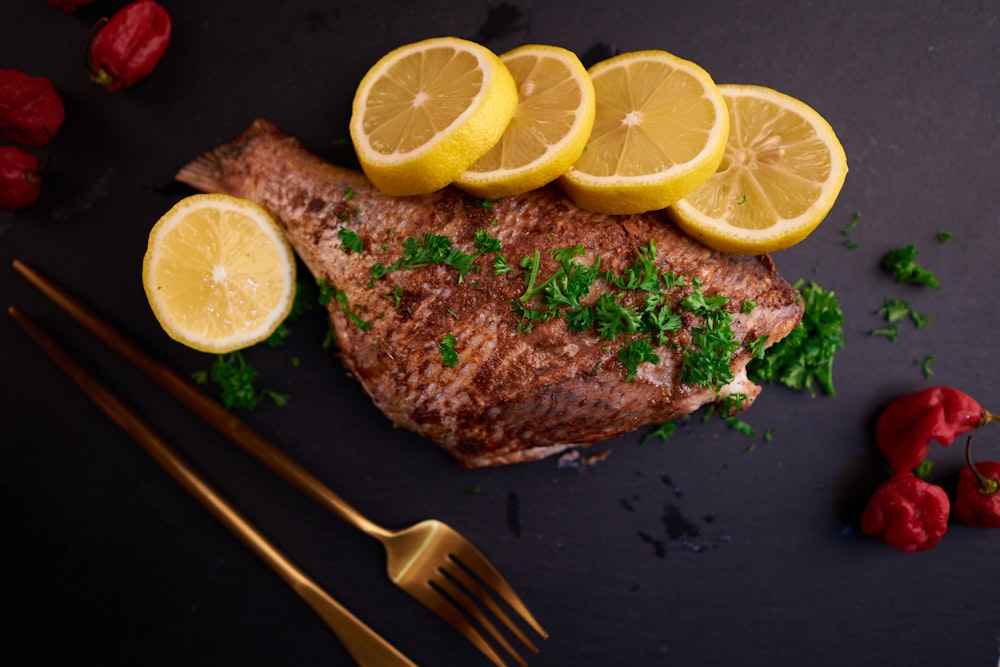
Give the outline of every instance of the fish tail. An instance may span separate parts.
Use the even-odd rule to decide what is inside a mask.
[[[245,148],[252,140],[263,135],[283,135],[276,126],[265,119],[256,119],[249,128],[232,141],[216,148],[196,158],[181,168],[175,176],[176,180],[203,192],[234,194],[227,178],[229,171],[228,167],[239,159]]]

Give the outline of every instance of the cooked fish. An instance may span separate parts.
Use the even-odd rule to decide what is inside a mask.
[[[198,158],[181,170],[176,178],[200,190],[227,193],[255,201],[273,214],[309,271],[334,291],[329,307],[341,361],[390,421],[433,440],[469,468],[541,459],[570,447],[598,442],[693,412],[706,403],[720,403],[733,412],[750,405],[761,389],[746,378],[746,366],[756,348],[776,343],[797,325],[804,309],[797,294],[777,273],[769,257],[745,257],[714,252],[680,233],[660,212],[628,216],[597,215],[577,208],[554,186],[494,201],[479,201],[450,188],[425,196],[391,197],[382,194],[359,172],[325,163],[266,120],[258,120],[237,139]],[[713,354],[722,355],[722,367],[713,378],[704,379]],[[694,304],[700,296],[716,305],[699,310]]]

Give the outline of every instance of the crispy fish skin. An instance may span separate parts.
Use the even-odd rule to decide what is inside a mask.
[[[771,345],[787,335],[799,322],[804,308],[798,295],[776,271],[769,257],[747,257],[714,252],[679,232],[661,212],[629,216],[595,214],[577,208],[552,186],[498,200],[488,206],[450,188],[425,196],[389,197],[379,192],[360,172],[334,166],[311,154],[265,119],[257,121],[237,139],[193,161],[178,173],[177,179],[203,191],[222,192],[253,200],[273,214],[313,276],[336,287],[340,296],[329,305],[341,361],[390,421],[433,440],[468,468],[535,460],[574,446],[608,440],[649,424],[659,424],[732,394],[745,394],[747,407],[761,390],[746,378],[750,341],[765,335]],[[456,269],[441,264],[392,272],[373,281],[374,264],[390,265],[401,257],[403,240],[430,232],[449,237],[456,248],[472,253],[475,233],[482,230],[499,239],[510,266],[540,250],[542,278],[558,268],[550,250],[580,245],[588,252],[579,262],[601,261],[600,269],[621,271],[636,259],[640,248],[655,242],[657,267],[688,279],[700,278],[705,295],[727,295],[735,339],[743,343],[730,361],[735,379],[721,390],[687,385],[678,381],[683,352],[701,318],[679,307],[684,326],[656,351],[660,362],[640,364],[631,383],[617,354],[627,335],[611,343],[593,331],[571,332],[562,317],[535,324],[529,333],[518,332],[520,317],[510,306],[526,289],[521,270],[495,275],[492,254],[478,257],[475,270],[460,280]],[[459,361],[453,368],[443,364],[439,344],[448,333],[454,336]],[[352,252],[337,233],[346,227],[363,241],[363,251]],[[592,286],[588,301],[613,288],[600,278]],[[691,287],[673,289],[668,297],[675,306]],[[749,313],[741,312],[744,300],[757,304]],[[622,297],[641,306],[641,293]]]

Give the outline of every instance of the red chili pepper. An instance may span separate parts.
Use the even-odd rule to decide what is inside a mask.
[[[35,201],[39,196],[41,185],[39,164],[35,156],[17,147],[6,145],[0,147],[0,209],[9,210],[14,210],[26,207]]]
[[[130,86],[151,73],[159,61],[170,40],[171,30],[171,20],[165,9],[154,0],[138,0],[126,6],[113,15],[110,20],[99,27],[89,46],[91,79],[110,93]]]
[[[943,386],[936,386],[900,397],[892,402],[882,411],[877,422],[875,436],[876,444],[895,472],[909,472],[928,456],[931,440],[935,440],[943,445],[950,445],[957,436],[964,434],[998,418],[985,410],[969,395],[956,389]]]
[[[48,0],[48,4],[67,13],[72,13],[81,5],[88,4],[96,0]]]
[[[895,474],[876,489],[861,517],[860,525],[863,533],[881,540],[900,551],[908,552],[930,549],[938,543],[946,532],[950,506],[947,494],[940,486],[929,483],[906,472]]]
[[[991,461],[974,464],[971,453],[972,436],[968,437],[966,445],[966,454],[967,466],[960,471],[954,506],[954,513],[956,520],[965,525],[978,528],[1000,528],[1000,462]]]
[[[64,105],[52,82],[48,78],[32,76],[18,70],[8,69],[0,69],[0,134],[3,138],[29,146],[41,146],[46,144],[56,135],[64,120]]]

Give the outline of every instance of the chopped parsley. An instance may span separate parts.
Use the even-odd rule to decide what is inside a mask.
[[[220,402],[228,409],[237,408],[254,409],[266,398],[269,398],[281,408],[287,403],[288,395],[278,393],[272,390],[258,390],[253,386],[259,372],[245,357],[241,350],[237,351],[223,355],[217,355],[208,372],[202,371],[193,373],[191,377],[197,384],[206,384],[210,378],[220,386]]]
[[[447,332],[438,344],[438,348],[441,355],[441,361],[443,365],[449,368],[453,368],[457,365],[459,358],[455,348],[457,340],[453,334]]]
[[[925,479],[931,471],[933,467],[933,460],[925,459],[914,468],[913,473],[918,479]]]
[[[846,237],[850,236],[856,229],[860,220],[860,212],[855,212],[848,226],[840,232],[841,234]],[[856,249],[859,245],[850,239],[845,239],[842,243],[847,249]]]
[[[937,239],[939,243],[944,244],[953,239],[953,234],[948,232],[942,232],[937,235]]]
[[[833,369],[834,356],[845,344],[842,326],[843,314],[833,291],[826,291],[812,281],[800,291],[806,304],[802,320],[788,336],[771,347],[762,358],[752,360],[748,366],[749,378],[757,383],[778,382],[797,390],[807,389],[814,395],[813,382],[817,382],[824,394],[834,396]]]
[[[338,237],[341,241],[345,249],[349,252],[361,253],[363,249],[363,244],[361,238],[352,230],[345,227],[340,229],[337,233]]]
[[[915,311],[911,310],[909,314],[912,321],[917,328],[922,328],[930,323],[932,317],[928,314],[921,314]]]
[[[912,244],[905,247],[891,250],[883,257],[882,266],[892,274],[897,283],[927,286],[933,289],[939,289],[940,285],[936,277],[933,273],[916,262],[916,247]]]
[[[476,252],[467,253],[453,246],[451,239],[446,236],[428,232],[423,234],[421,238],[409,237],[403,241],[403,254],[397,261],[388,266],[377,262],[372,268],[372,277],[377,280],[394,271],[416,269],[437,264],[442,264],[455,268],[459,275],[459,283],[464,282],[464,276],[471,271],[476,269],[474,262],[480,255],[500,251],[500,241],[484,231],[476,231],[475,236]]]
[[[658,436],[662,441],[667,442],[672,435],[676,432],[677,424],[677,419],[672,419],[670,420],[659,425],[659,426],[643,435],[640,440],[640,445],[644,445],[651,439]]]
[[[873,335],[885,336],[894,342],[898,337],[900,323],[909,317],[918,329],[928,325],[931,319],[929,315],[919,313],[913,309],[907,301],[898,299],[885,299],[883,306],[878,309],[878,314],[883,315],[889,325],[869,332]]]
[[[730,325],[733,319],[731,314],[724,307],[730,299],[721,295],[707,296],[703,294],[700,281],[696,279],[694,283],[694,290],[681,301],[681,306],[702,317],[704,326],[691,328],[691,344],[686,350],[681,361],[680,380],[687,384],[711,388],[717,390],[734,380],[730,362],[740,344],[734,337],[734,333]]]
[[[654,364],[659,363],[659,356],[653,352],[652,348],[647,340],[643,338],[638,338],[623,346],[619,352],[618,358],[626,367],[628,373],[625,379],[626,383],[631,382],[634,378],[641,363],[648,362]]]
[[[910,305],[908,302],[901,300],[886,299],[882,307],[877,312],[885,317],[888,322],[897,322],[906,318],[910,313]]]
[[[934,372],[931,368],[931,364],[935,361],[936,357],[933,355],[928,355],[922,360],[921,365],[922,371],[925,379],[930,379],[934,376]]]
[[[874,336],[882,336],[886,338],[891,342],[895,342],[898,338],[899,334],[899,323],[893,323],[887,326],[871,330],[869,333]]]

